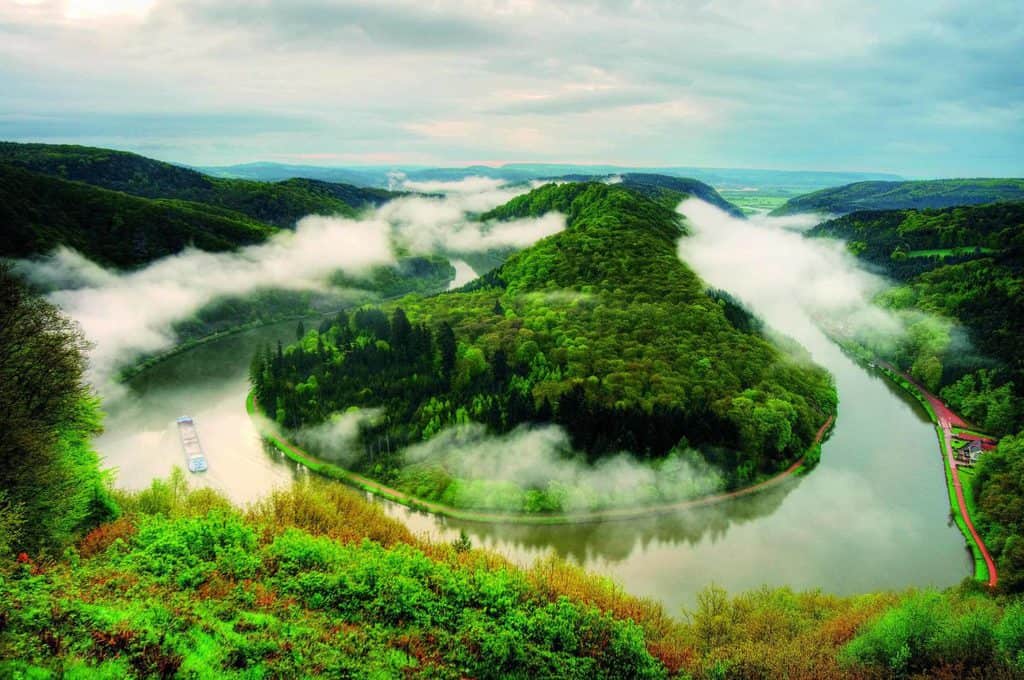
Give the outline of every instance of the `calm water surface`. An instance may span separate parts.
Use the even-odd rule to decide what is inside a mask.
[[[966,546],[950,517],[943,470],[934,430],[917,404],[883,380],[858,367],[808,323],[807,329],[789,329],[836,378],[841,407],[834,433],[823,448],[821,463],[813,472],[768,491],[708,509],[633,521],[548,527],[482,525],[437,518],[379,500],[388,513],[405,521],[417,532],[448,540],[464,529],[476,544],[488,546],[523,564],[554,551],[620,582],[632,593],[656,598],[674,612],[693,603],[698,590],[713,581],[735,592],[765,584],[848,593],[872,589],[954,584],[970,574],[972,566]],[[262,444],[244,409],[249,359],[260,344],[294,339],[295,322],[250,331],[198,347],[155,366],[128,384],[126,396],[107,403],[106,433],[96,443],[108,466],[117,468],[120,487],[139,489],[184,463],[173,420],[184,413],[195,417],[211,468],[203,475],[191,476],[192,483],[216,487],[238,502],[249,502],[307,473]]]

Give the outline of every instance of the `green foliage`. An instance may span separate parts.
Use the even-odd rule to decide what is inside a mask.
[[[1019,615],[1015,610],[1006,613],[1012,618],[1000,622],[1000,610],[990,599],[980,596],[952,596],[933,591],[912,594],[867,627],[842,650],[841,658],[848,664],[856,663],[883,669],[899,677],[941,668],[977,669],[996,666],[996,660],[1001,664],[1016,665],[1016,658],[1006,654],[1003,650],[1012,651],[1014,642],[1013,624]]]
[[[147,198],[170,199],[198,203],[247,216],[253,220],[283,228],[291,228],[298,219],[310,214],[332,214],[351,215],[363,207],[383,203],[396,195],[380,189],[366,189],[350,185],[299,178],[274,183],[210,177],[194,170],[119,151],[70,145],[0,143],[0,162],[40,173]]]
[[[367,539],[344,542],[286,525],[294,515],[255,513],[244,519],[235,510],[214,509],[205,513],[190,512],[197,495],[173,479],[161,488],[126,497],[125,507],[139,508],[155,503],[173,512],[130,516],[138,529],[45,572],[19,564],[0,574],[0,674],[27,677],[171,677],[317,677],[642,678],[665,678],[667,670],[647,649],[645,632],[637,623],[539,588],[522,572],[475,551],[425,546],[434,554],[404,542],[386,548]],[[317,499],[314,488],[289,492],[293,505]],[[351,491],[342,490],[357,505],[366,504]],[[351,524],[352,515],[335,521]]]
[[[683,233],[678,215],[658,203],[616,185],[585,183],[542,186],[485,215],[484,219],[513,219],[558,210],[568,215],[568,229],[516,254],[474,288],[428,298],[410,297],[382,308],[368,308],[280,353],[262,352],[252,376],[261,407],[287,427],[315,424],[352,406],[384,410],[381,419],[362,428],[356,468],[389,483],[402,479],[402,447],[431,438],[444,428],[476,421],[493,433],[505,433],[525,424],[554,422],[567,428],[573,447],[593,459],[626,450],[645,458],[662,459],[672,450],[690,443],[704,448],[709,459],[734,474],[726,481],[735,486],[783,468],[808,448],[823,421],[835,410],[835,395],[829,375],[800,356],[781,350],[764,338],[761,323],[723,291],[709,291],[676,254],[675,242]],[[428,483],[436,494],[463,500],[494,496],[495,488],[457,487],[450,490]],[[522,490],[506,489],[514,506],[540,508],[552,500],[527,503]],[[405,480],[419,488],[426,480]]]
[[[134,549],[127,558],[132,569],[152,576],[160,583],[174,583],[181,587],[197,587],[215,572],[233,579],[252,577],[260,561],[252,553],[256,545],[256,534],[252,528],[243,524],[239,516],[221,511],[214,511],[202,518],[185,518],[174,520],[153,516],[141,522],[134,543]]]
[[[23,257],[45,253],[61,245],[75,249],[100,264],[121,267],[133,267],[180,251],[190,245],[209,251],[222,251],[262,241],[276,231],[274,227],[256,221],[239,213],[203,204],[178,200],[142,198],[30,172],[0,163],[0,223],[5,224],[5,237],[0,244],[0,257]]]
[[[927,210],[880,210],[862,211],[824,222],[807,232],[808,236],[839,238],[846,240],[852,253],[862,259],[885,269],[890,276],[902,280],[907,280],[941,266],[996,256],[1012,255],[1024,245],[1024,202],[1006,202],[977,206],[961,206]]]
[[[106,476],[99,469],[99,459],[91,444],[91,437],[100,431],[102,418],[98,402],[84,381],[86,343],[78,326],[41,298],[30,293],[6,268],[0,265],[0,402],[3,406],[4,435],[0,440],[0,504],[6,516],[0,523],[0,547],[6,551],[59,551],[63,546],[99,522],[117,515],[117,507],[110,498]]]
[[[913,181],[865,181],[821,190],[791,199],[787,203],[773,211],[773,216],[809,212],[817,212],[827,214],[839,214],[870,210],[929,209],[982,204],[1024,199],[1024,180],[1020,179],[952,179]]]
[[[973,486],[978,510],[977,525],[983,533],[987,546],[997,561],[1001,589],[1013,592],[1024,592],[1024,433],[1001,439],[996,450],[986,453],[979,462]]]
[[[997,385],[1001,373],[990,369],[980,369],[976,372],[966,374],[957,381],[942,389],[940,396],[956,411],[969,421],[975,423],[985,431],[998,434],[1011,432],[1020,419],[1021,401],[1015,393],[1013,382]]]

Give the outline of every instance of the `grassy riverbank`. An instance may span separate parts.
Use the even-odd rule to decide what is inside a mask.
[[[625,520],[707,506],[748,495],[778,485],[790,477],[803,473],[820,455],[821,443],[830,431],[834,421],[832,417],[821,427],[812,449],[795,461],[786,470],[752,485],[729,492],[650,506],[615,508],[575,513],[528,514],[524,513],[504,513],[469,510],[420,499],[318,458],[283,438],[257,411],[254,395],[251,391],[246,397],[246,409],[251,418],[259,418],[258,427],[263,438],[291,460],[319,474],[416,510],[473,522],[542,525],[552,525]]]

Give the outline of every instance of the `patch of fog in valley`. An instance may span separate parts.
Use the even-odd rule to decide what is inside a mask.
[[[904,328],[896,317],[872,304],[873,297],[888,285],[886,280],[862,268],[840,240],[806,238],[803,233],[821,220],[815,215],[797,215],[781,217],[753,216],[746,219],[737,218],[699,199],[687,199],[677,209],[686,219],[691,234],[679,240],[678,250],[680,258],[689,265],[710,285],[725,290],[745,303],[772,328],[805,343],[817,341],[820,337],[812,327],[814,318],[840,323],[852,330],[868,329],[877,334],[899,335]]]
[[[404,188],[438,194],[402,196],[356,218],[309,216],[299,220],[294,231],[282,231],[265,242],[226,253],[211,253],[190,248],[131,272],[108,271],[74,251],[63,247],[44,257],[16,262],[16,270],[37,286],[49,291],[49,298],[80,323],[93,348],[90,357],[90,381],[108,396],[118,394],[111,379],[118,369],[139,357],[170,348],[176,343],[173,324],[192,315],[211,302],[226,296],[241,296],[265,289],[325,291],[331,274],[338,271],[359,275],[375,266],[394,264],[397,251],[415,254],[443,253],[456,255],[523,247],[565,228],[565,218],[556,212],[535,218],[483,223],[472,216],[498,206],[529,189],[525,186],[506,187],[499,181],[473,177],[455,183],[405,184]],[[456,265],[456,276],[468,276],[473,269]]]

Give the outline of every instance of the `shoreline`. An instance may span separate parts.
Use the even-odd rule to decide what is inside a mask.
[[[331,463],[321,460],[285,439],[265,426],[265,418],[257,412],[254,393],[250,391],[246,398],[246,412],[256,421],[261,437],[292,461],[328,478],[344,482],[356,488],[415,510],[460,520],[488,524],[557,525],[580,524],[627,520],[709,506],[750,495],[785,482],[803,469],[807,454],[802,455],[786,469],[756,484],[732,491],[686,500],[669,502],[656,505],[588,511],[579,513],[535,514],[464,509],[430,501],[423,500]],[[831,414],[818,431],[811,448],[820,447],[834,422],[835,416]]]
[[[854,342],[840,339],[827,332],[825,333],[856,361],[866,365],[911,396],[924,408],[934,426],[939,445],[939,451],[942,458],[951,515],[962,535],[974,561],[974,571],[972,578],[994,589],[998,583],[998,570],[982,538],[975,529],[956,464],[952,459],[951,435],[953,427],[966,427],[966,423],[940,400],[907,375],[888,362],[873,356],[869,351]],[[939,418],[934,405],[939,404],[942,409],[949,414],[948,418]]]
[[[301,321],[328,316],[330,312],[322,314],[296,315],[289,315],[269,320],[254,321],[231,327],[192,339],[187,340],[164,351],[145,358],[137,363],[119,370],[116,377],[116,382],[123,383],[130,381],[145,371],[169,359],[208,343],[248,331],[291,321]]]

